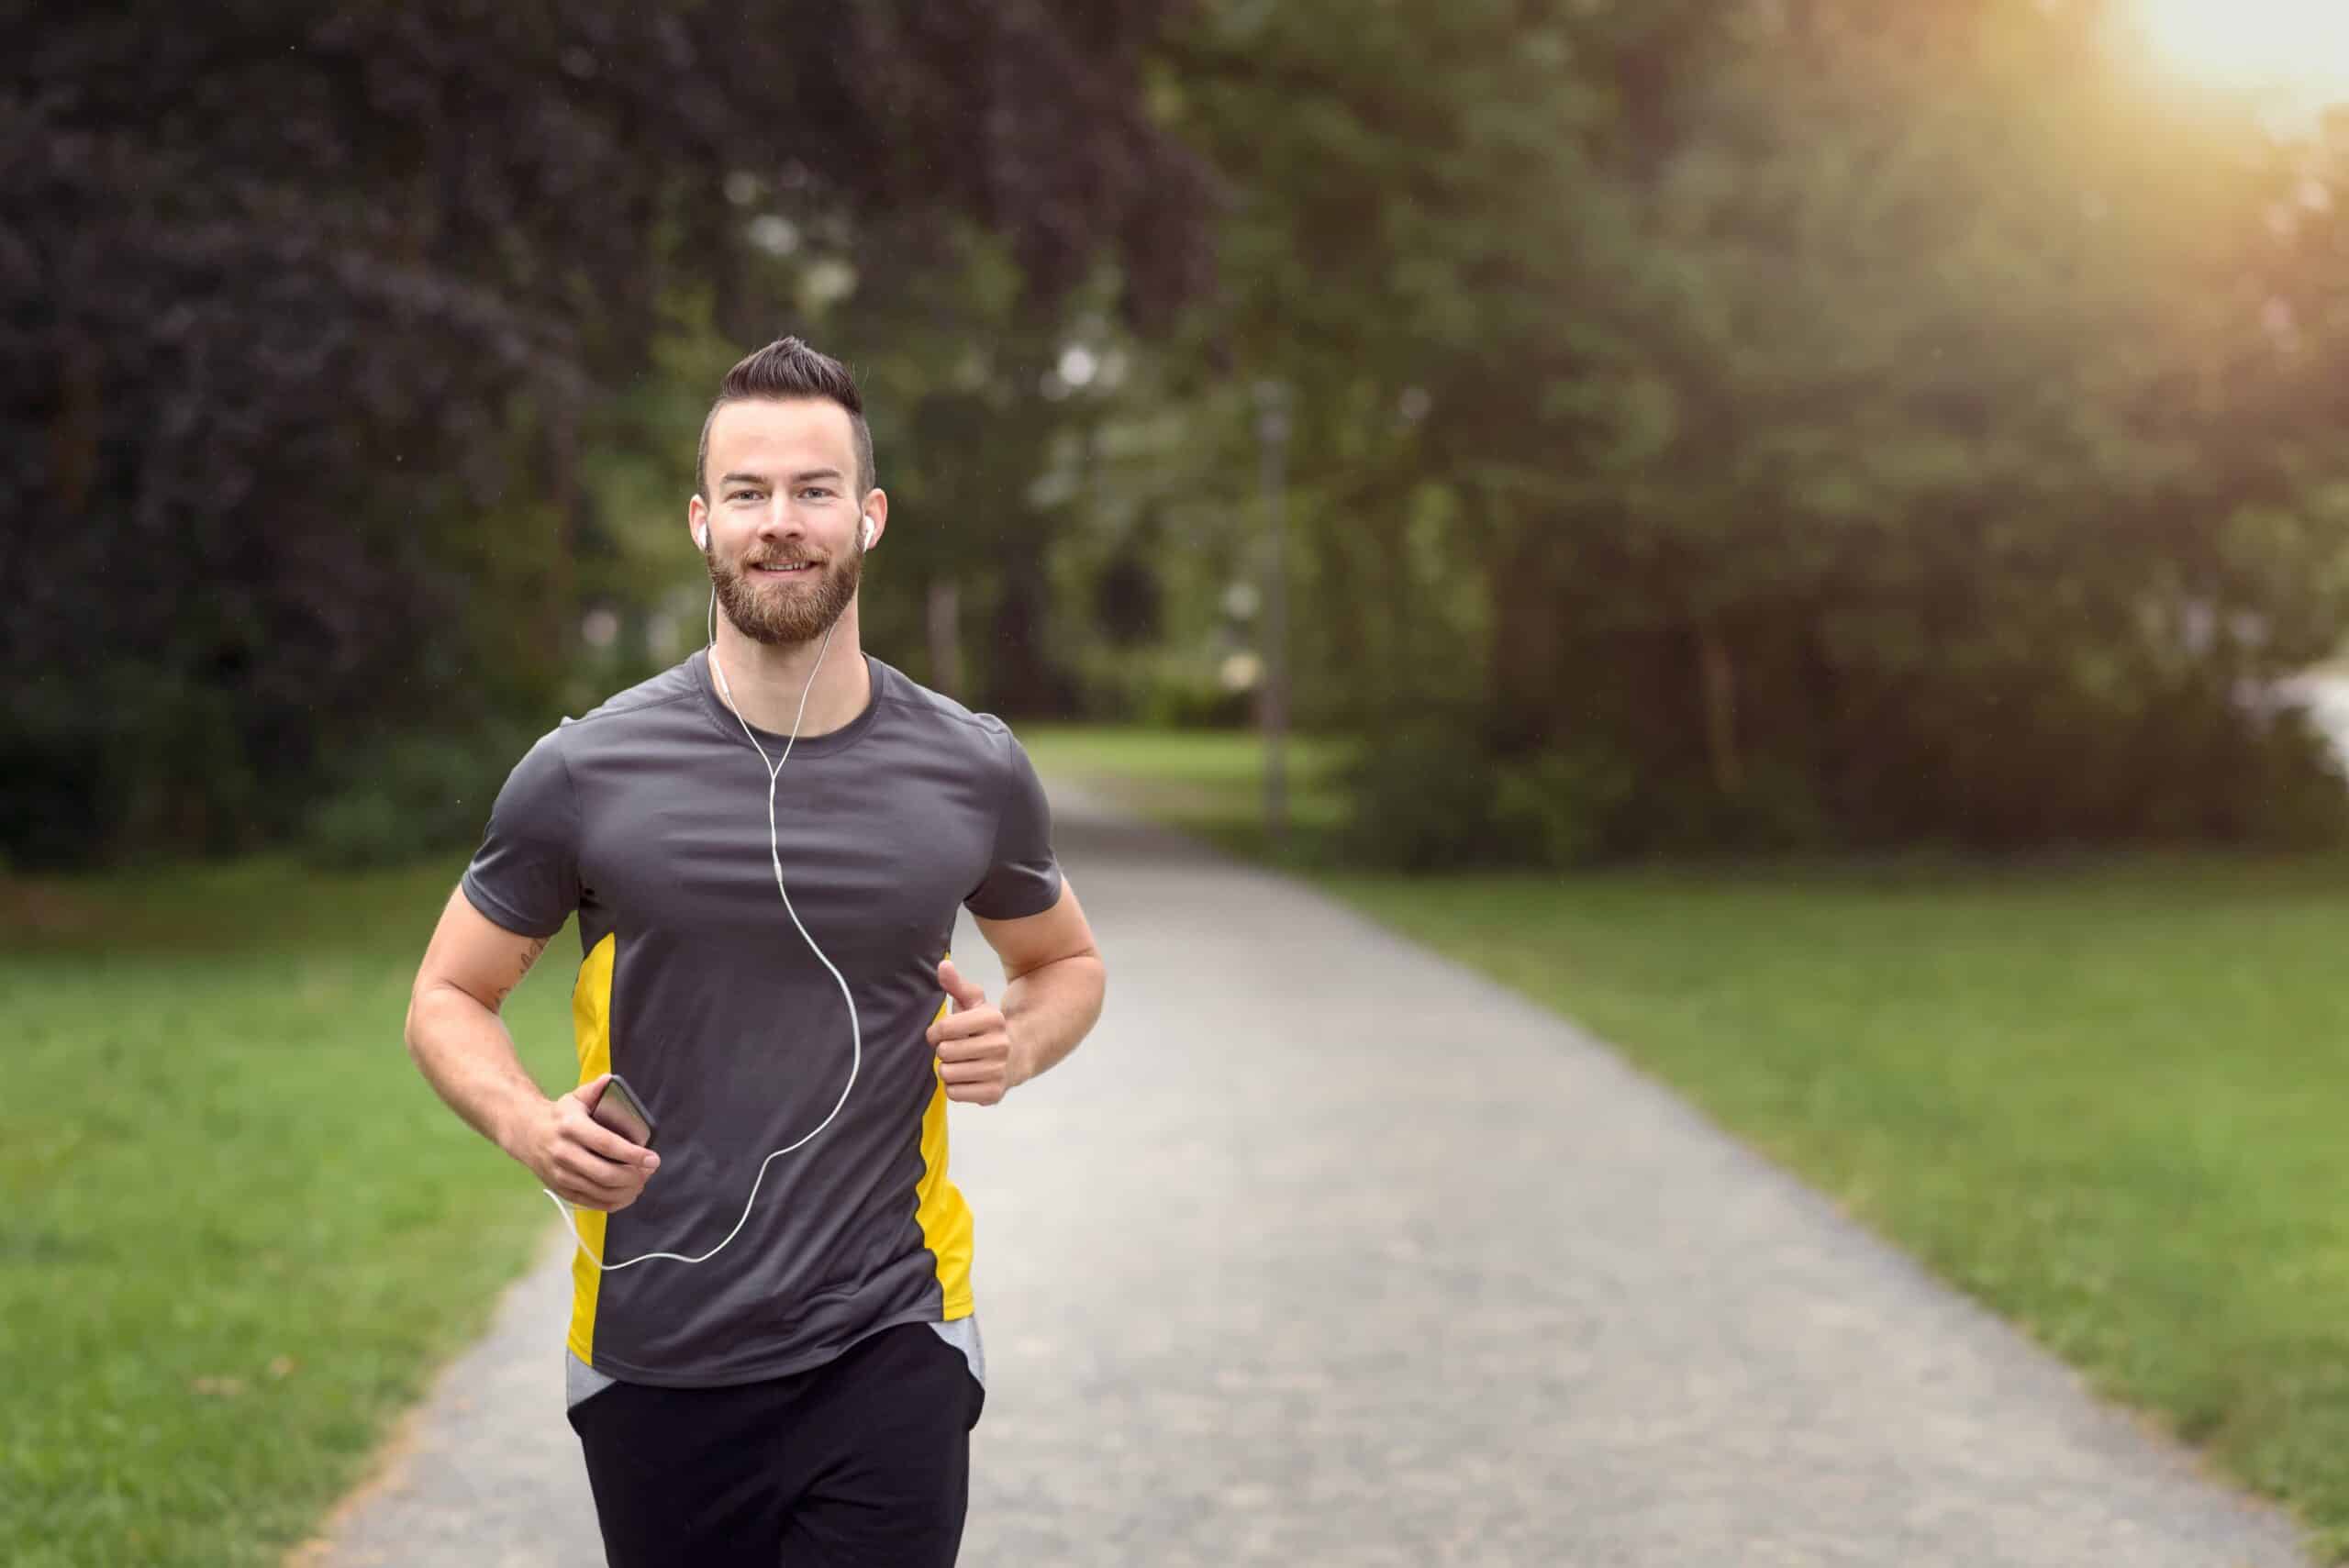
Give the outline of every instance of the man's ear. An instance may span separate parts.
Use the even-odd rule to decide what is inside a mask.
[[[708,548],[708,530],[707,507],[702,496],[696,495],[690,498],[688,507],[689,532],[697,547],[707,553]]]

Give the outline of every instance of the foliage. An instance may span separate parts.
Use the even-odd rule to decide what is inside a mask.
[[[852,255],[856,287],[825,316],[825,328],[844,343],[864,345],[854,364],[870,407],[894,523],[885,549],[872,558],[872,592],[860,607],[868,636],[879,646],[901,650],[916,675],[979,708],[1024,713],[1065,711],[1071,701],[1067,658],[1053,636],[1049,564],[1053,540],[1072,524],[1083,502],[1079,483],[1046,484],[1054,471],[1082,466],[1082,409],[1070,403],[1055,369],[1073,323],[1108,313],[1115,287],[1108,272],[1090,275],[1051,301],[1033,296],[1016,257],[998,238],[973,225],[950,226],[919,216],[872,224]],[[959,608],[952,637],[934,637],[926,614],[930,592],[950,589]]]
[[[1348,842],[1353,859],[1419,873],[1505,862],[1510,843],[1498,817],[1499,782],[1479,754],[1474,730],[1458,722],[1436,719],[1402,720],[1382,731],[1344,776],[1351,809]]]
[[[1436,707],[1462,715],[1440,754],[1481,757],[1525,814],[1530,779],[1633,778],[1532,837],[1561,853],[1728,844],[2330,836],[2342,830],[2343,796],[2313,738],[2258,695],[2335,644],[2349,606],[2349,522],[2339,444],[2342,244],[2349,139],[2278,141],[2226,106],[2168,102],[2117,59],[2090,10],[1992,0],[1891,9],[1833,0],[1545,7],[1487,0],[1444,6],[1212,6],[1164,56],[1171,123],[1248,181],[1224,233],[1224,307],[1196,330],[1297,390],[1294,572],[1313,595],[1297,646],[1306,711],[1377,740]],[[1369,841],[1489,860],[1506,849],[1495,817],[1479,851],[1451,802],[1419,838],[1389,827]],[[1363,776],[1372,818],[1411,810],[1431,781],[1403,740],[1386,746],[1399,779]]]
[[[436,728],[387,737],[331,765],[325,793],[306,816],[301,833],[301,851],[310,863],[337,871],[408,864],[423,854],[464,848],[478,840],[491,804],[508,770],[535,737],[509,725],[471,734]]]
[[[971,7],[737,0],[663,13],[600,0],[301,11],[268,0],[193,29],[146,6],[45,17],[0,75],[0,568],[18,588],[0,653],[21,674],[0,751],[0,854],[39,862],[137,845],[233,846],[300,833],[340,758],[387,734],[573,710],[697,640],[704,596],[675,515],[708,384],[743,346],[791,328],[839,347],[863,375],[898,524],[868,578],[867,633],[918,676],[997,711],[1236,719],[1263,611],[1232,591],[1267,563],[1254,425],[1259,382],[1291,390],[1285,533],[1298,717],[1413,760],[1397,730],[1444,727],[1443,752],[1486,773],[1481,822],[1398,822],[1432,795],[1364,775],[1368,842],[1571,859],[1682,847],[2330,837],[2348,801],[2305,728],[2266,699],[2280,678],[2335,648],[2349,604],[2349,117],[2308,135],[2159,83],[2112,45],[2101,6],[2023,0],[1568,0]]]
[[[745,299],[760,218],[985,224],[1040,298],[1076,282],[1106,250],[1124,252],[1129,302],[1147,315],[1197,280],[1201,178],[1136,112],[1132,61],[1158,21],[1158,0],[1075,9],[732,0],[676,9],[593,0],[316,7],[261,0],[203,19],[159,5],[47,9],[15,34],[0,84],[0,572],[18,593],[0,628],[0,661],[21,674],[0,752],[0,852],[55,861],[136,844],[228,847],[290,831],[335,751],[383,728],[543,709],[576,642],[580,570],[603,528],[581,469],[612,397],[641,372],[669,303],[698,286],[772,332],[776,298]]]

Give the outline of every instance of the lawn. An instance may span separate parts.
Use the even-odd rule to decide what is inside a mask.
[[[2349,862],[2141,857],[2054,869],[1805,866],[1410,880],[1329,870],[1335,748],[1300,746],[1291,862],[1366,911],[1581,1020],[1880,1231],[2232,1467],[2349,1544],[2349,1146],[2337,1129],[2349,1092]],[[264,861],[134,876],[0,882],[0,994],[12,1027],[10,1094],[0,1099],[0,1362],[12,1384],[0,1444],[0,1561],[17,1566],[274,1563],[342,1493],[435,1366],[472,1339],[545,1228],[530,1179],[445,1112],[405,1058],[398,1029],[412,966],[460,862],[352,877]],[[1048,774],[1093,783],[1244,853],[1264,854],[1254,748],[1242,737],[1022,729]],[[567,932],[507,1006],[528,1062],[548,1085],[569,1080]]]
[[[103,878],[0,880],[0,988],[9,1031],[7,1094],[0,1096],[0,1362],[9,1383],[0,1438],[0,1561],[16,1567],[277,1563],[362,1472],[392,1419],[418,1395],[434,1367],[478,1334],[496,1296],[546,1233],[547,1207],[529,1177],[447,1113],[408,1061],[400,1038],[407,986],[434,918],[462,865],[462,859],[396,873],[322,875],[275,861]],[[576,944],[566,933],[507,1006],[526,1058],[544,1084],[569,1081],[568,983]]]
[[[1291,738],[1286,773],[1289,810],[1288,840],[1275,856],[1268,844],[1263,810],[1264,789],[1262,746],[1249,734],[1219,730],[1180,731],[1021,724],[1016,732],[1040,770],[1060,779],[1099,786],[1150,817],[1195,834],[1241,853],[1300,865],[1334,862],[1345,815],[1334,778],[1352,754],[1346,744],[1311,736]]]
[[[2335,1555],[2349,1549],[2349,861],[2138,855],[2032,868],[1932,864],[1649,869],[1573,875],[1464,874],[1420,880],[1314,869],[1316,881],[1383,921],[1577,1019],[1884,1235],[2081,1367],[2099,1390],[2150,1411],[2242,1477],[2296,1506]],[[1026,737],[1046,773],[1091,782],[1245,851],[1258,787],[1246,739],[1059,731]],[[1339,819],[1325,789],[1312,819]]]

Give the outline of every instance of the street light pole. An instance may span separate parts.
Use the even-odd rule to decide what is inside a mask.
[[[1290,433],[1289,388],[1276,380],[1264,380],[1254,389],[1262,458],[1262,483],[1266,511],[1264,611],[1262,634],[1263,675],[1258,713],[1264,751],[1265,816],[1268,842],[1276,853],[1285,846],[1287,824],[1286,755],[1289,699],[1286,551],[1284,506],[1286,450]]]

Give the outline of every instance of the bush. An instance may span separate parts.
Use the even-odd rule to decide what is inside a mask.
[[[422,854],[462,848],[479,840],[496,791],[530,740],[513,732],[484,732],[454,736],[411,732],[387,737],[337,768],[328,792],[306,815],[300,841],[305,861],[322,868],[351,869],[412,861]]]
[[[1083,708],[1089,719],[1166,729],[1237,728],[1248,723],[1252,707],[1252,694],[1226,687],[1211,657],[1206,653],[1170,649],[1099,649],[1078,660]]]
[[[1622,813],[1634,797],[1637,781],[1628,761],[1598,748],[1544,751],[1522,762],[1499,764],[1495,771],[1493,813],[1495,831],[1527,862],[1547,867],[1565,867],[1589,862],[1609,848]]]
[[[1512,862],[1510,840],[1497,817],[1498,780],[1472,728],[1456,718],[1438,717],[1409,723],[1370,740],[1341,777],[1351,803],[1350,824],[1343,838],[1349,852],[1363,862],[1418,873]]]
[[[2288,707],[2256,718],[2248,740],[2238,752],[2209,828],[2220,837],[2270,849],[2305,850],[2334,846],[2349,840],[2349,781],[2344,781],[2343,761],[2331,740],[2304,708]]]
[[[1353,810],[1348,849],[1366,862],[1415,872],[1468,868],[1566,869],[1638,854],[1723,849],[1777,851],[1821,847],[1832,836],[1803,779],[1784,769],[1758,766],[1735,797],[1694,781],[1645,779],[1631,758],[1598,743],[1550,748],[1525,757],[1496,760],[1486,755],[1471,719],[1458,715],[1398,731],[1371,746],[1344,778]]]

